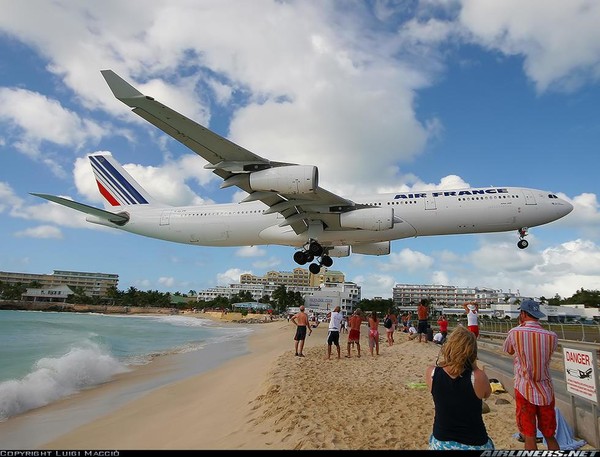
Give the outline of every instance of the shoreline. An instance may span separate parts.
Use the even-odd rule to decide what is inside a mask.
[[[106,414],[110,414],[127,403],[167,385],[177,382],[213,369],[221,364],[241,355],[248,353],[248,337],[254,333],[255,326],[241,325],[205,316],[188,315],[185,317],[200,317],[214,322],[224,327],[251,329],[247,336],[212,343],[199,350],[167,353],[153,356],[149,362],[141,365],[131,365],[128,371],[114,376],[108,381],[84,389],[44,406],[28,410],[0,422],[0,449],[34,449],[71,431],[82,424],[91,422]],[[161,313],[139,314],[135,317],[163,315]]]
[[[408,335],[396,332],[394,346],[387,346],[384,331],[380,343],[380,355],[372,357],[369,352],[366,327],[361,330],[362,357],[345,358],[347,333],[340,334],[341,357],[325,360],[327,328],[321,324],[305,342],[305,358],[294,357],[294,325],[286,320],[277,320],[254,326],[247,340],[247,352],[206,371],[150,391],[91,421],[43,442],[36,449],[61,450],[75,449],[164,450],[192,449],[201,450],[290,450],[294,449],[401,450],[426,450],[433,423],[434,410],[431,395],[423,386],[425,367],[435,363],[440,347],[432,343],[409,342]],[[505,392],[492,395],[486,402],[490,411],[483,416],[489,434],[498,449],[523,449],[523,444],[516,439],[515,405],[511,394]],[[148,373],[139,372],[140,379]],[[592,449],[587,444],[580,449]]]
[[[320,325],[306,341],[304,358],[293,357],[293,324],[282,320],[257,326],[257,331],[248,337],[249,353],[228,361],[205,373],[165,386],[127,404],[115,411],[44,444],[40,449],[138,449],[157,450],[178,449],[231,450],[350,449],[426,449],[433,421],[433,404],[430,393],[422,387],[425,366],[434,363],[439,350],[438,345],[409,341],[406,334],[395,334],[396,344],[390,347],[381,339],[379,356],[370,356],[365,329],[361,331],[362,358],[345,358],[347,333],[340,336],[342,359],[325,360],[327,328]],[[507,393],[492,396],[488,401],[491,411],[483,416],[497,449],[522,449],[522,444],[512,437],[516,430],[512,397]]]
[[[194,449],[227,449],[232,430],[238,430],[246,424],[243,413],[248,411],[247,398],[253,398],[260,393],[262,377],[258,376],[281,352],[282,348],[279,344],[284,338],[288,343],[294,337],[289,332],[286,321],[280,320],[254,326],[257,330],[248,336],[248,353],[233,358],[203,373],[169,384],[126,404],[114,411],[44,444],[38,449]]]

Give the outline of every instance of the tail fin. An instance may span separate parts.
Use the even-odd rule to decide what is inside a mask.
[[[114,209],[118,207],[136,205],[149,205],[155,203],[154,199],[140,186],[110,154],[91,154],[89,157],[98,188],[100,193],[104,198],[104,207],[107,209]]]

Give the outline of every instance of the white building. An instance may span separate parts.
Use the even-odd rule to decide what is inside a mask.
[[[239,284],[235,283],[224,286],[218,286],[197,292],[196,302],[215,300],[219,296],[229,299],[235,295],[244,292],[250,292],[253,299],[257,301],[266,296],[271,300],[273,292],[282,284],[271,283],[263,284]],[[292,286],[286,285],[287,292],[299,292],[301,295],[305,296],[319,290],[319,287],[301,286]]]
[[[352,314],[354,309],[358,304],[361,299],[361,287],[354,283],[349,282],[345,283],[325,283],[320,286],[320,289],[305,297],[305,303],[306,311],[310,314],[314,314],[318,316],[327,314],[333,310],[336,306],[340,306],[342,313],[347,316]]]
[[[440,285],[425,285],[403,284],[396,284],[392,291],[394,305],[403,308],[415,307],[421,299],[428,299],[433,306],[437,308],[439,306],[454,308],[462,308],[462,304],[466,302],[476,302],[483,308],[490,304],[498,304],[512,302],[519,297],[519,293],[514,293],[510,292],[506,293],[499,289],[495,289],[475,287],[463,287]]]

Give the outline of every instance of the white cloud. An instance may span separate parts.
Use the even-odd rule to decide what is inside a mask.
[[[217,274],[217,285],[226,285],[234,283],[239,284],[240,280],[240,275],[247,273],[253,273],[248,270],[242,270],[238,268],[231,268],[224,272]]]
[[[264,259],[252,262],[252,266],[260,270],[265,270],[269,271],[274,269],[282,264],[282,259],[278,257],[269,257],[268,259]]]
[[[368,274],[364,275],[359,275],[351,279],[351,281],[361,286],[361,296],[364,298],[371,298],[377,296],[384,298],[389,298],[391,289],[395,286],[396,282],[393,276],[376,274]],[[387,291],[384,293],[380,292],[382,291]]]
[[[392,252],[389,256],[389,261],[387,257],[381,257],[386,260],[380,263],[378,267],[381,271],[415,271],[428,269],[434,264],[434,259],[429,256],[417,251],[412,250],[408,248],[404,248],[398,253]]]
[[[600,78],[600,3],[592,0],[531,0],[524,2],[517,0],[462,0],[462,9],[460,15],[460,21],[472,34],[473,41],[491,49],[496,49],[509,56],[519,56],[524,58],[524,71],[541,92],[553,87],[562,90],[573,90],[588,82],[597,82]]]
[[[4,212],[8,208],[20,208],[23,202],[23,200],[16,195],[13,189],[9,183],[0,181],[0,213]]]
[[[34,92],[22,89],[0,88],[0,120],[13,128],[11,136],[14,147],[21,152],[37,160],[42,160],[48,164],[49,168],[59,176],[63,175],[61,168],[48,154],[42,154],[41,146],[44,141],[60,146],[66,146],[80,149],[87,141],[96,141],[105,134],[104,129],[96,122],[84,119],[74,112],[64,108],[56,101]]]
[[[260,257],[266,255],[266,251],[258,246],[247,246],[241,248],[237,250],[235,255],[239,257]]]
[[[36,227],[16,232],[14,236],[21,238],[29,238],[52,239],[62,239],[63,237],[62,232],[57,227],[46,225],[42,225]]]
[[[169,288],[170,288],[176,283],[175,278],[171,277],[160,277],[158,280],[158,284],[159,284],[164,287]]]

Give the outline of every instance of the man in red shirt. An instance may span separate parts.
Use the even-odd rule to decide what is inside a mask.
[[[442,342],[446,339],[447,335],[448,327],[449,323],[445,315],[442,314],[439,318],[437,322],[439,327],[439,330],[442,335]]]

